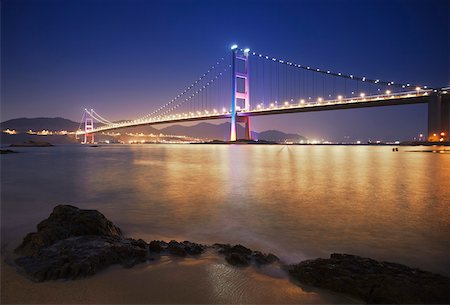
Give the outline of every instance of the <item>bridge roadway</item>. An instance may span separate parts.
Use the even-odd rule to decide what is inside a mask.
[[[437,97],[437,92],[430,89],[425,90],[397,93],[370,96],[336,99],[311,102],[307,100],[297,103],[286,103],[278,104],[272,103],[265,107],[258,103],[255,108],[248,111],[244,111],[238,110],[238,116],[256,116],[303,112],[324,111],[330,110],[349,109],[402,105],[425,103],[429,104],[433,97]],[[209,113],[199,112],[188,114],[184,114],[172,115],[160,118],[148,119],[141,119],[101,126],[94,129],[91,133],[96,133],[130,127],[175,123],[231,118],[231,113],[227,111],[221,113],[212,111],[207,112]],[[82,130],[78,130],[75,134],[82,135],[86,133]],[[442,91],[438,94],[447,94],[447,91]],[[444,130],[448,137],[448,127]],[[443,112],[448,111],[448,105]],[[448,124],[448,113],[447,116],[447,126]],[[439,110],[439,117],[441,115]]]

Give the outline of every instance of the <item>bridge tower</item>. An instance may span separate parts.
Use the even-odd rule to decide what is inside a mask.
[[[91,114],[86,110],[86,112],[84,124],[85,133],[84,136],[84,142],[83,140],[82,144],[87,144],[89,143],[94,144],[94,133],[91,133],[91,132],[94,128],[94,122]]]
[[[449,141],[450,107],[450,95],[445,91],[430,95],[428,103],[428,142],[444,142]]]
[[[244,138],[247,140],[251,140],[250,121],[250,117],[246,116],[238,116],[237,113],[240,110],[250,110],[249,87],[249,53],[250,49],[247,48],[243,50],[239,49],[237,45],[233,45],[231,48],[232,54],[232,86],[231,121],[230,141],[237,141],[237,136],[236,123],[244,123],[245,127],[245,134]]]

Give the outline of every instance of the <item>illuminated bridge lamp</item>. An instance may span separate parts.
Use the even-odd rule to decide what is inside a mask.
[[[364,98],[365,97],[365,93],[361,93],[360,96],[362,98]]]
[[[386,90],[386,94],[391,94],[391,91],[390,90]]]

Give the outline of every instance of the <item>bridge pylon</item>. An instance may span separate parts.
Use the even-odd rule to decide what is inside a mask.
[[[440,93],[431,94],[429,98],[428,105],[428,142],[445,142],[449,141],[450,105],[450,95],[439,92]]]
[[[86,110],[86,114],[84,117],[84,132],[85,130],[84,137],[84,142],[83,140],[82,144],[94,144],[95,142],[94,137],[94,133],[92,133],[92,131],[94,128],[94,121],[91,113]]]
[[[250,110],[249,69],[249,53],[250,49],[239,49],[237,45],[233,45],[231,48],[232,54],[232,90],[231,113],[231,120],[230,141],[237,141],[237,136],[236,123],[245,123],[245,134],[244,138],[247,140],[251,140],[250,117],[246,116],[238,116],[237,112],[241,110],[248,111]]]

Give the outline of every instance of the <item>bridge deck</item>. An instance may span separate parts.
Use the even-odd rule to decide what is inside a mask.
[[[309,102],[305,103],[276,105],[272,103],[269,107],[264,108],[260,105],[249,111],[239,111],[237,116],[252,116],[271,115],[289,113],[307,112],[359,108],[388,106],[427,103],[432,90],[422,90],[419,92],[406,92],[363,97],[332,100],[327,100],[320,102]],[[230,112],[221,113],[199,114],[191,116],[185,114],[156,119],[150,119],[146,120],[142,119],[101,126],[92,130],[91,133],[95,133],[124,128],[151,125],[179,123],[197,121],[231,118]],[[75,133],[78,135],[82,135],[86,133],[80,130]]]

